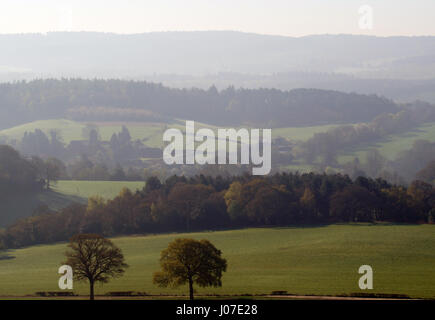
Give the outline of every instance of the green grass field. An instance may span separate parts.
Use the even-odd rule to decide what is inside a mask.
[[[36,129],[41,129],[44,133],[48,134],[50,130],[55,129],[59,130],[64,141],[64,142],[68,143],[72,140],[78,140],[82,139],[82,129],[86,126],[77,122],[63,119],[56,119],[52,120],[41,120],[28,123],[10,128],[6,129],[0,131],[0,136],[6,136],[10,138],[17,139],[22,139],[25,132],[32,132]]]
[[[435,298],[435,225],[332,225],[321,227],[293,228],[262,228],[200,233],[120,237],[112,239],[122,250],[130,267],[122,278],[116,279],[105,285],[96,287],[96,294],[102,294],[112,291],[139,291],[151,294],[188,294],[186,285],[175,290],[156,287],[152,282],[152,275],[159,267],[159,254],[175,237],[186,237],[210,240],[217,248],[221,249],[228,262],[228,271],[223,275],[223,288],[197,288],[197,294],[268,294],[275,290],[284,290],[291,294],[310,295],[336,295],[362,292],[358,286],[358,268],[365,264],[371,265],[374,272],[374,289],[369,293],[404,294],[418,298]],[[64,259],[65,243],[42,245],[9,251],[6,258],[0,260],[0,296],[33,294],[38,291],[59,291],[57,285],[59,277],[57,270]],[[74,292],[78,294],[87,294],[87,284],[74,282]]]
[[[91,196],[97,195],[101,196],[106,199],[111,199],[117,196],[121,190],[125,187],[129,189],[133,192],[144,187],[145,182],[141,181],[87,181],[65,180],[61,180],[54,185],[53,190],[64,195],[80,197],[86,199]]]
[[[3,136],[14,139],[22,139],[25,132],[32,132],[38,128],[48,135],[50,131],[54,129],[58,131],[64,143],[68,144],[71,140],[84,140],[82,133],[83,128],[89,123],[98,127],[100,138],[104,141],[109,141],[113,133],[119,133],[124,125],[127,127],[133,140],[137,139],[142,140],[145,145],[152,147],[161,148],[163,145],[162,137],[165,130],[169,128],[177,128],[184,131],[185,127],[184,120],[175,119],[173,123],[143,122],[79,122],[63,119],[53,119],[49,120],[41,120],[32,122],[6,129],[0,131],[0,137]],[[216,126],[209,125],[198,122],[195,122],[196,129],[204,127],[216,129]]]
[[[68,144],[71,140],[83,140],[82,129],[85,127],[86,123],[62,119],[55,119],[51,120],[44,120],[36,121],[0,131],[0,136],[4,136],[15,139],[21,139],[26,131],[31,132],[38,128],[48,135],[51,130],[55,129],[59,131],[64,143]],[[125,123],[129,130],[133,140],[139,139],[141,140],[145,139],[144,144],[150,147],[161,147],[162,143],[162,136],[165,126],[166,125],[161,123],[131,122],[129,123]],[[111,122],[103,123],[94,123],[98,128],[102,140],[109,141],[113,133],[117,133],[121,131],[123,123],[115,123]]]

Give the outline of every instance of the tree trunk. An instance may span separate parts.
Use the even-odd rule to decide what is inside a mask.
[[[190,300],[194,300],[193,289],[193,281],[191,277],[189,277],[189,294]]]
[[[90,300],[94,300],[94,282],[92,281],[90,281]]]
[[[50,178],[48,170],[48,167],[46,170],[46,178],[47,176],[46,183],[46,187],[48,191],[50,188]]]

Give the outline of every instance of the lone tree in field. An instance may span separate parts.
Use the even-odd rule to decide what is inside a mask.
[[[96,282],[107,283],[110,278],[122,276],[125,270],[128,266],[124,261],[123,255],[120,249],[113,244],[113,242],[97,234],[79,234],[72,237],[68,246],[71,250],[65,252],[68,261],[62,263],[72,267],[74,278],[79,281],[84,281],[88,280],[90,285],[90,300],[94,300],[94,285]]]
[[[160,261],[162,271],[156,272],[153,278],[154,283],[162,287],[170,286],[175,287],[188,283],[190,300],[194,300],[193,291],[193,284],[196,283],[201,287],[212,286],[217,287],[222,285],[221,279],[223,271],[226,271],[227,263],[225,259],[221,258],[221,251],[207,240],[198,241],[193,239],[177,239],[169,244],[168,248],[162,251]]]
[[[65,168],[63,163],[59,160],[55,158],[49,158],[45,161],[44,165],[45,169],[46,189],[50,189],[50,182],[57,182],[61,175],[62,169],[64,169]]]

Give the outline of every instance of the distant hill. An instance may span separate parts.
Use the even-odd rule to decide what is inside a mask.
[[[153,74],[206,74],[224,72],[259,73],[259,74],[294,71],[327,72],[341,72],[372,77],[421,78],[433,77],[435,68],[435,37],[426,36],[416,37],[380,37],[360,35],[321,35],[294,37],[263,35],[230,31],[198,31],[196,32],[158,32],[124,35],[108,33],[84,32],[58,32],[43,34],[0,35],[0,59],[1,63],[0,77],[6,80],[24,76],[37,77],[102,77],[133,78]]]
[[[435,71],[433,78],[421,79],[367,78],[361,78],[350,74],[311,72],[294,72],[284,72],[269,74],[254,74],[223,72],[217,74],[197,75],[156,74],[145,76],[144,79],[151,82],[163,83],[164,85],[175,88],[188,88],[195,87],[207,89],[214,85],[221,90],[227,88],[230,84],[237,88],[242,87],[248,89],[269,88],[273,88],[281,90],[289,90],[299,88],[313,88],[327,90],[334,90],[348,93],[371,94],[381,95],[398,102],[410,102],[416,100],[423,100],[431,103],[435,103]]]

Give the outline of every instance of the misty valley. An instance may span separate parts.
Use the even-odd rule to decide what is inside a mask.
[[[434,236],[435,210],[435,36],[376,36],[368,34],[320,34],[297,37],[230,31],[174,31],[131,34],[103,32],[64,32],[0,34],[0,243],[0,299],[174,300],[174,304],[160,310],[173,316],[220,318],[264,315],[259,300],[404,300],[435,300],[435,240]],[[192,305],[184,301],[200,298],[202,304]],[[244,301],[229,304],[226,300]]]

